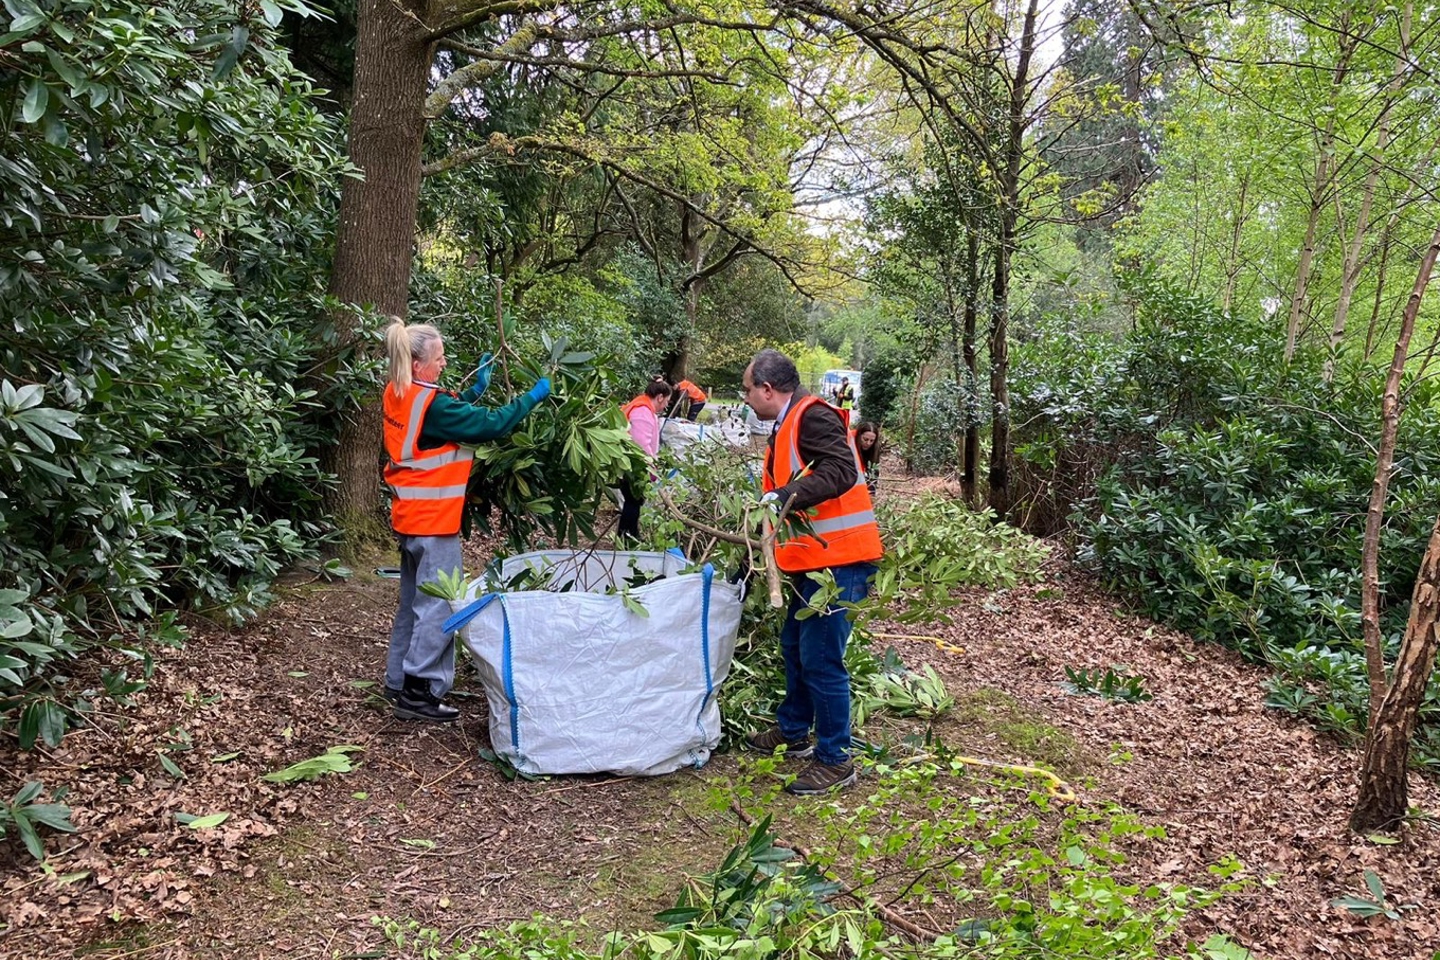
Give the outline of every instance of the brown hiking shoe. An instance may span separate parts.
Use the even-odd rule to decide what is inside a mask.
[[[810,737],[806,736],[796,740],[788,740],[782,733],[777,724],[762,732],[745,735],[744,744],[748,749],[767,754],[773,754],[775,750],[783,746],[787,758],[803,759],[813,755],[814,745]]]
[[[847,761],[837,764],[826,764],[813,759],[803,772],[783,788],[789,793],[802,796],[816,795],[846,788],[857,782],[857,773],[853,762]]]

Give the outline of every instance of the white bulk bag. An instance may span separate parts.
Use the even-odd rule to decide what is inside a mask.
[[[464,646],[474,660],[488,697],[492,748],[522,772],[535,774],[614,773],[624,775],[655,775],[705,763],[722,736],[716,695],[730,668],[741,616],[742,588],[717,577],[708,565],[700,572],[680,573],[689,565],[678,552],[542,551],[509,557],[469,585],[465,600],[452,602],[454,612],[445,630],[459,630]],[[529,568],[552,589],[508,590],[504,587]],[[663,578],[619,593],[604,594],[636,573],[663,574]],[[626,596],[646,609],[645,617],[626,607]]]
[[[707,444],[718,444],[734,447],[748,445],[751,432],[744,420],[737,417],[729,417],[712,423],[692,423],[684,420],[666,419],[661,424],[661,444],[684,456]]]

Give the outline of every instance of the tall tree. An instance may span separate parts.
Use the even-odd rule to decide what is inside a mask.
[[[1430,232],[1428,175],[1437,142],[1429,65],[1440,52],[1440,12],[1430,6],[1254,1],[1235,6],[1243,16],[1197,11],[1182,22],[1169,5],[1151,0],[1129,0],[1146,29],[1189,63],[1186,73],[1169,85],[1158,174],[1122,242],[1122,254],[1151,262],[1195,292],[1215,297],[1234,309],[1277,316],[1290,354],[1304,340],[1328,330],[1332,353],[1344,352],[1349,315],[1356,301],[1369,300],[1374,327],[1394,327],[1404,307],[1408,280],[1387,268],[1393,253],[1423,246]],[[1376,339],[1369,336],[1363,353],[1367,358]]]
[[[596,138],[586,120],[601,117],[600,105],[636,82],[691,77],[700,86],[727,87],[735,81],[700,42],[691,52],[686,41],[718,34],[751,45],[746,51],[729,50],[730,62],[769,72],[784,59],[755,45],[778,18],[759,6],[724,17],[700,4],[688,9],[672,5],[648,14],[620,3],[494,2],[487,0],[359,0],[350,138],[351,159],[363,175],[345,184],[331,293],[344,306],[335,319],[342,342],[359,339],[361,308],[401,317],[406,314],[422,174],[437,175],[477,161],[564,156],[593,165],[615,181],[654,192],[680,209],[693,252],[713,240],[716,259],[691,258],[693,286],[745,249],[784,263],[748,205],[733,218],[656,175],[656,157],[673,142],[658,123],[634,128],[618,147],[614,137]],[[448,116],[483,114],[487,106],[475,89],[507,65],[519,64],[571,78],[605,76],[612,82],[594,98],[590,114],[564,130],[494,132],[487,142],[462,146],[424,163],[427,125]],[[349,420],[334,457],[339,482],[332,495],[333,511],[344,520],[373,516],[380,506],[375,464],[379,448],[378,409],[372,402]],[[648,156],[621,148],[647,137]],[[677,97],[670,102],[682,115],[694,104]],[[757,182],[751,193],[774,190]],[[638,123],[648,119],[643,113],[631,113]]]
[[[1061,132],[1047,145],[1045,159],[1050,169],[1065,177],[1062,194],[1075,209],[1077,241],[1082,250],[1108,252],[1113,225],[1136,212],[1141,188],[1155,171],[1153,134],[1165,102],[1164,80],[1175,68],[1176,56],[1163,44],[1151,36],[1132,8],[1102,0],[1072,0],[1066,5],[1062,26],[1064,83],[1074,85],[1074,94],[1095,102],[1100,107],[1075,116],[1058,116],[1047,122],[1061,125]]]
[[[1402,410],[1401,383],[1419,310],[1440,250],[1439,227],[1424,254],[1405,310],[1382,397],[1381,430],[1374,481],[1367,515],[1362,564],[1362,624],[1371,692],[1371,713],[1357,801],[1351,816],[1351,827],[1360,832],[1395,825],[1407,814],[1407,766],[1410,743],[1433,668],[1440,632],[1440,520],[1432,535],[1414,587],[1409,620],[1393,675],[1387,686],[1379,621],[1379,584],[1378,563],[1380,532]]]

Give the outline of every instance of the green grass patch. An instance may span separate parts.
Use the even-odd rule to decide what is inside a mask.
[[[1089,765],[1074,737],[1028,710],[1012,695],[994,688],[983,688],[957,695],[950,720],[939,729],[957,740],[956,750],[972,749],[980,752],[988,749],[987,741],[997,744],[1006,755],[988,758],[998,760],[1009,760],[1051,768],[1064,776],[1072,777],[1084,772]]]

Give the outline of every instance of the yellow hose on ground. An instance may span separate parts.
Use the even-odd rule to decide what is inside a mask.
[[[870,634],[871,638],[883,640],[899,640],[932,643],[943,652],[959,655],[965,653],[965,648],[938,638],[921,635],[917,635],[874,632]]]
[[[1005,763],[972,757],[957,756],[949,758],[954,762],[969,765],[986,767],[1027,776],[1035,776],[1047,781],[1046,790],[1050,797],[1062,803],[1069,803],[1077,801],[1077,795],[1070,785],[1053,772],[1029,765]],[[905,759],[900,762],[907,765],[930,759],[929,755],[923,754]]]

